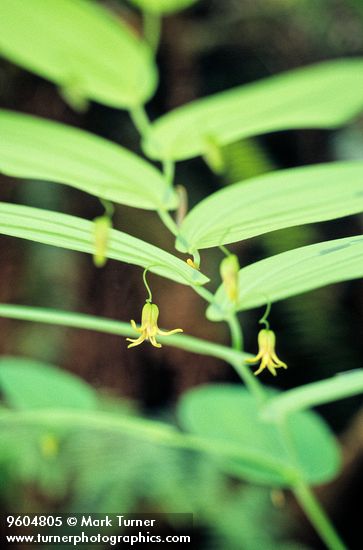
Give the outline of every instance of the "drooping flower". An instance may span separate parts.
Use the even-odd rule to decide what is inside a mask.
[[[262,329],[258,335],[258,343],[259,347],[258,354],[254,358],[246,360],[245,362],[251,364],[258,363],[256,362],[260,361],[260,365],[258,369],[254,374],[256,375],[260,374],[266,367],[275,377],[276,375],[276,369],[281,367],[287,370],[287,365],[278,358],[275,351],[275,347],[276,339],[275,334],[272,330],[268,329]]]
[[[164,336],[168,336],[176,333],[183,332],[183,330],[179,328],[168,331],[163,331],[159,329],[157,322],[159,314],[159,309],[157,305],[149,302],[146,302],[142,309],[141,326],[137,327],[135,321],[131,319],[131,325],[133,329],[140,333],[140,337],[135,339],[127,338],[127,341],[132,343],[128,345],[128,349],[139,345],[146,340],[149,340],[154,347],[161,348],[161,344],[156,341],[156,335]]]

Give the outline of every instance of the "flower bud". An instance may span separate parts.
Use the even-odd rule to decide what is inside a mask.
[[[220,274],[228,297],[232,302],[236,303],[238,299],[238,276],[240,267],[238,259],[236,255],[232,254],[223,259],[220,265]]]
[[[104,215],[94,219],[94,242],[95,250],[93,258],[94,264],[97,267],[103,267],[107,260],[106,254],[109,235],[112,224],[111,220],[108,216]]]

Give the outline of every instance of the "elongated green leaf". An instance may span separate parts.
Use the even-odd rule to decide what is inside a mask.
[[[132,4],[145,11],[151,12],[157,14],[164,15],[171,13],[182,10],[190,6],[199,0],[129,0],[131,4]]]
[[[220,320],[228,316],[235,308],[239,311],[261,306],[268,301],[273,302],[312,290],[326,285],[356,278],[363,277],[363,235],[334,240],[303,247],[267,258],[241,269],[239,273],[239,292],[237,306],[233,305],[229,300],[222,285],[219,288],[215,296],[215,302],[207,309],[207,317],[211,320]]]
[[[240,460],[256,464],[267,463],[260,453],[250,448],[245,448],[234,441],[219,441],[182,433],[173,426],[164,422],[153,421],[140,417],[100,411],[78,411],[66,409],[54,409],[18,411],[11,411],[0,408],[0,433],[6,430],[8,435],[10,430],[39,429],[56,431],[69,429],[73,431],[80,430],[94,431],[119,436],[124,434],[156,444],[211,454],[225,459]],[[271,469],[279,468],[286,472],[286,476],[295,474],[295,471],[288,467],[282,462],[277,459],[271,465]]]
[[[354,161],[350,162],[340,162],[279,171],[232,185],[213,194],[198,204],[186,217],[181,225],[177,248],[182,251],[206,248],[234,242],[266,233],[278,229],[337,218],[357,213],[363,210],[363,161]]]
[[[93,236],[94,232],[94,223],[77,217],[46,210],[4,203],[0,203],[0,233],[33,241],[69,249],[93,254],[94,250]],[[150,267],[150,271],[183,284],[205,284],[208,280],[205,276],[176,257],[148,243],[117,230],[111,230],[109,241],[105,255],[109,258],[144,267]]]
[[[336,61],[322,63],[282,74],[195,101],[170,112],[156,121],[145,145],[146,151],[155,158],[168,157],[177,161],[208,153],[208,144],[212,141],[221,147],[239,139],[276,131],[298,128],[333,128],[343,124],[361,111],[363,107],[363,59],[345,59]]]
[[[0,317],[55,325],[96,331],[104,333],[127,336],[134,336],[135,332],[129,323],[122,322],[115,320],[101,317],[82,314],[74,312],[40,308],[29,306],[23,306],[12,304],[0,304]],[[209,340],[204,340],[183,334],[162,336],[157,338],[164,344],[176,347],[194,353],[202,355],[212,356],[235,364],[242,364],[247,359],[252,357],[251,355],[216,343]]]
[[[25,358],[15,357],[1,357],[0,362],[0,390],[6,403],[13,408],[25,410],[32,409],[47,409],[51,408],[80,409],[91,410],[97,408],[97,395],[90,386],[77,377],[51,365]]]
[[[269,420],[284,417],[294,411],[305,409],[309,408],[357,395],[363,392],[363,369],[357,369],[350,372],[344,372],[337,375],[332,378],[309,384],[287,391],[268,401],[262,412],[263,417]]]
[[[289,415],[287,423],[293,444],[298,465],[293,464],[289,453],[277,427],[261,420],[258,403],[247,391],[239,387],[225,384],[217,386],[206,386],[191,390],[184,395],[179,406],[179,418],[183,427],[203,440],[208,441],[211,449],[221,443],[238,445],[247,453],[255,454],[255,463],[244,458],[231,460],[227,457],[223,460],[218,456],[222,470],[252,481],[285,487],[293,482],[293,471],[297,468],[308,483],[322,483],[334,477],[339,468],[339,451],[334,438],[328,427],[319,416],[311,412],[300,412]]]
[[[16,177],[46,180],[59,183],[68,184],[101,198],[136,207],[148,209],[173,208],[178,204],[175,193],[167,184],[159,171],[141,158],[118,145],[82,130],[43,119],[8,111],[0,111],[0,132],[2,137],[0,143],[0,169],[4,174]]]
[[[156,72],[149,49],[123,22],[92,0],[1,0],[0,39],[0,53],[15,63],[69,90],[76,95],[119,108],[129,108],[143,103],[153,95],[156,83]]]
[[[111,432],[126,433],[134,436],[138,438],[144,439],[163,444],[167,444],[174,441],[174,434],[180,438],[179,434],[172,426],[162,422],[152,421],[142,418],[110,413],[99,411],[91,413],[90,411],[72,411],[60,408],[53,408],[44,410],[12,411],[0,410],[0,429],[4,427],[38,426],[48,429],[53,427],[60,428],[72,428],[101,430],[105,432]]]

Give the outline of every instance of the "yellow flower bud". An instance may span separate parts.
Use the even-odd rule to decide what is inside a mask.
[[[206,136],[204,139],[204,153],[203,157],[205,161],[211,170],[217,174],[222,174],[225,169],[225,161],[224,161],[222,149],[214,138],[210,136]]]
[[[94,264],[97,267],[103,267],[106,263],[107,259],[106,255],[109,236],[110,230],[112,228],[112,224],[111,220],[108,216],[104,215],[99,217],[94,220],[94,242],[95,250],[93,258]]]
[[[220,265],[220,274],[228,297],[232,302],[236,303],[238,299],[238,276],[240,267],[238,259],[236,255],[232,254],[223,259]]]
[[[199,270],[199,268],[191,258],[188,258],[186,261],[187,264],[194,269]]]

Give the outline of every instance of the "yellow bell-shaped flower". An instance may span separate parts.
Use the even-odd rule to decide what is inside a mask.
[[[149,302],[146,302],[142,310],[141,326],[137,327],[135,321],[131,319],[131,325],[133,329],[140,333],[140,337],[136,339],[128,338],[126,340],[132,343],[127,346],[130,348],[139,345],[146,340],[149,340],[154,347],[161,348],[161,344],[156,341],[156,335],[164,336],[168,336],[176,333],[183,332],[183,330],[179,328],[168,331],[163,331],[159,329],[157,322],[159,314],[159,309],[157,305]]]
[[[276,375],[276,369],[281,367],[285,369],[287,368],[287,365],[278,358],[276,354],[275,349],[276,339],[275,334],[272,330],[268,329],[262,329],[258,335],[258,343],[259,347],[258,354],[254,357],[245,361],[246,363],[253,364],[261,360],[260,366],[254,374],[256,375],[260,374],[266,367],[275,377]]]

